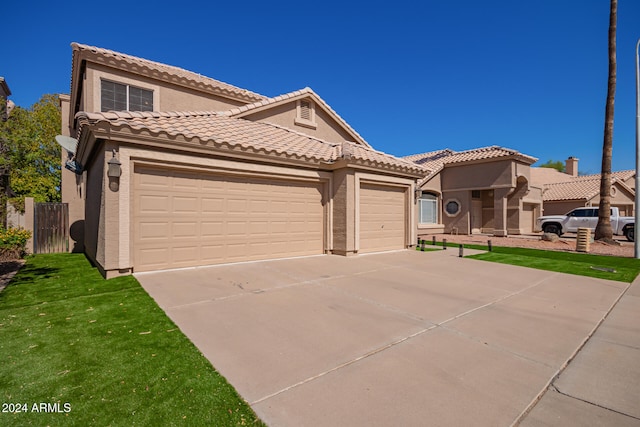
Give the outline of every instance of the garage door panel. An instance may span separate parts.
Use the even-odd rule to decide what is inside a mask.
[[[201,205],[202,213],[206,214],[210,214],[221,213],[225,210],[225,203],[224,199],[220,198],[212,198],[202,197],[201,200]]]
[[[145,195],[140,198],[140,212],[145,213],[166,213],[170,211],[170,199],[168,196],[156,195]]]
[[[229,199],[227,202],[228,213],[233,213],[244,214],[248,212],[248,202],[247,200],[239,199]]]
[[[199,214],[200,211],[199,200],[197,197],[180,197],[174,196],[172,199],[173,212],[179,214]]]
[[[401,249],[405,248],[405,226],[406,218],[405,207],[406,188],[362,183],[360,190],[360,252],[371,252],[387,250]]]
[[[324,218],[320,183],[303,183],[284,181],[235,178],[208,174],[137,167],[134,174],[133,211],[134,224],[132,228],[135,271],[141,271],[280,257],[323,254]]]
[[[220,236],[223,232],[223,224],[221,221],[211,222],[206,222],[202,221],[201,224],[201,237],[205,238],[210,237]]]
[[[151,240],[168,240],[167,229],[170,223],[166,222],[145,222],[138,225],[140,240],[144,242]]]
[[[171,237],[178,238],[198,238],[200,234],[198,224],[195,222],[173,222],[173,236]]]
[[[198,258],[198,248],[191,246],[174,246],[172,251],[173,257],[173,261],[177,263],[187,263],[195,258]]]
[[[214,245],[210,244],[205,244],[201,246],[201,259],[205,262],[214,263],[225,255],[225,246],[221,244]]]
[[[140,174],[140,179],[138,184],[140,188],[151,189],[156,189],[161,190],[166,188],[169,184],[169,177],[155,171],[147,169],[143,169],[144,173]]]
[[[169,250],[166,248],[157,248],[153,249],[142,249],[139,251],[140,263],[151,267],[156,266],[160,266],[164,265],[168,262],[169,258]]]
[[[173,188],[177,190],[187,191],[191,191],[198,192],[201,185],[199,179],[193,179],[198,177],[197,174],[185,172],[177,172],[173,174],[172,180]]]

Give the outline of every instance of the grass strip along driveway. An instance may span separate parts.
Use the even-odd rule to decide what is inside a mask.
[[[32,256],[0,296],[0,426],[47,425],[263,425],[246,403],[154,302],[131,275],[105,281],[81,254],[56,254]]]
[[[480,254],[466,256],[469,258],[544,270],[584,276],[630,283],[640,274],[640,259],[571,252],[550,251],[544,250],[514,247],[493,247],[490,252],[487,245],[463,244],[464,248],[486,251]],[[437,248],[442,248],[442,242],[437,242],[435,246],[426,240],[423,246],[425,252]],[[460,244],[454,243],[446,243],[448,248],[459,248]],[[416,250],[422,250],[419,245]]]
[[[640,259],[628,258],[567,252],[549,251],[525,248],[503,247],[494,247],[492,251],[469,256],[470,258],[558,272],[631,283],[640,272]],[[487,247],[476,247],[472,245],[465,245],[465,247],[487,250]]]

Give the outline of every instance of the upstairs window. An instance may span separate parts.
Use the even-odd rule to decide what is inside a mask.
[[[153,91],[137,87],[105,80],[101,80],[101,111],[153,111]]]

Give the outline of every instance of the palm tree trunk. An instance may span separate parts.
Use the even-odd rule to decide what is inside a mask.
[[[611,173],[614,115],[614,103],[616,84],[616,37],[617,15],[617,0],[611,0],[610,5],[610,17],[608,39],[609,67],[608,76],[608,85],[605,116],[604,137],[602,155],[599,212],[599,216],[598,223],[595,230],[595,240],[613,241],[613,231],[611,225],[610,215],[611,199]]]

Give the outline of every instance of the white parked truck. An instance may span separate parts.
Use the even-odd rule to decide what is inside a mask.
[[[577,232],[578,228],[589,228],[593,231],[597,225],[598,219],[598,207],[582,207],[574,209],[565,215],[558,215],[542,216],[537,219],[537,225],[539,229],[546,233],[553,233],[559,236],[566,232]],[[611,211],[611,226],[615,235],[624,235],[630,241],[634,241],[634,217],[620,217],[618,208],[612,206]]]

